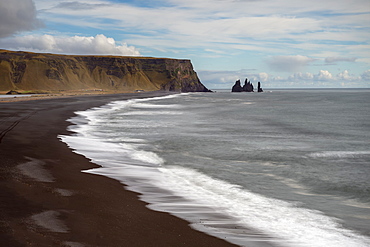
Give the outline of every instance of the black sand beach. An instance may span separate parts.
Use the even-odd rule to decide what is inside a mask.
[[[113,100],[121,100],[136,97],[152,97],[163,93],[154,92],[152,93],[80,96],[0,103],[0,170],[1,184],[0,195],[1,199],[0,210],[0,246],[70,246],[74,247],[87,246],[235,246],[227,242],[191,229],[187,222],[165,213],[155,212],[146,208],[146,204],[138,199],[138,195],[125,189],[118,181],[100,176],[80,172],[97,166],[82,156],[74,153],[56,137],[61,134],[68,134],[67,128],[69,124],[66,119],[74,116],[74,112],[105,104]]]

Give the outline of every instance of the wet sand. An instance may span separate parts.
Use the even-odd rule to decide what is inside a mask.
[[[65,120],[74,116],[74,112],[102,105],[113,100],[121,100],[136,97],[150,97],[163,94],[158,92],[135,94],[96,95],[9,102],[0,102],[0,195],[1,199],[0,210],[0,246],[69,246],[73,247],[94,246],[235,246],[225,241],[191,229],[187,222],[168,214],[149,210],[144,202],[140,201],[136,193],[125,190],[122,184],[110,178],[80,172],[97,166],[82,156],[74,153],[56,137],[61,134],[69,134],[67,127],[71,124]]]

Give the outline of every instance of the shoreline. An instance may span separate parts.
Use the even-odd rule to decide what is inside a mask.
[[[150,210],[146,206],[147,204],[139,200],[137,193],[126,190],[120,182],[106,177],[80,172],[97,166],[83,156],[76,154],[58,139],[58,135],[67,135],[71,133],[66,128],[71,124],[65,120],[73,116],[75,112],[103,105],[114,100],[124,100],[132,98],[144,98],[165,95],[164,91],[107,95],[89,95],[45,98],[41,100],[6,102],[0,103],[0,157],[1,195],[2,201],[0,212],[0,245],[7,246],[124,246],[236,246],[225,241],[192,229],[187,222],[169,214]]]
[[[7,95],[5,91],[0,91],[0,104],[6,102],[6,103],[10,102],[14,102],[34,100],[52,99],[63,98],[75,97],[86,96],[110,96],[114,95],[133,94],[137,94],[137,92],[131,91],[111,91],[89,90],[83,90],[85,91],[77,90],[68,90],[70,91],[57,92],[53,92],[31,93],[27,93],[13,94]],[[145,93],[154,93],[149,91]],[[159,93],[160,91],[156,91]]]

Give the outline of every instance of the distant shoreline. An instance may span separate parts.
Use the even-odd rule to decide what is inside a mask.
[[[0,103],[3,102],[13,102],[33,100],[50,99],[57,98],[61,98],[81,96],[89,96],[108,95],[131,94],[135,94],[139,92],[129,91],[109,91],[87,90],[70,90],[72,91],[54,92],[49,92],[30,94],[25,93],[25,94],[21,93],[21,94],[8,95],[3,91],[0,92]],[[164,93],[164,91],[152,91],[155,92],[160,92]],[[149,93],[151,92],[147,92],[145,93]]]

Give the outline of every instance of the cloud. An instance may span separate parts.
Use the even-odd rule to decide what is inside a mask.
[[[308,72],[304,73],[301,72],[298,72],[294,73],[295,74],[289,76],[288,79],[288,80],[293,81],[311,80],[315,77],[314,76],[313,74]]]
[[[7,37],[22,31],[28,31],[36,29],[42,26],[42,22],[36,18],[36,9],[33,0],[0,0],[0,38]]]
[[[64,37],[48,35],[44,35],[38,36],[32,35],[10,38],[4,40],[0,40],[0,45],[7,47],[7,49],[18,50],[28,50],[38,52],[46,52],[68,54],[82,54],[93,55],[97,54],[106,55],[117,55],[140,56],[140,52],[133,46],[129,46],[125,43],[121,44],[117,44],[113,38],[109,38],[101,34],[94,37],[75,36],[71,37]]]
[[[305,56],[300,55],[297,55],[293,56],[275,56],[271,58],[266,61],[270,68],[277,71],[281,71],[294,72],[299,71],[311,62],[315,61],[315,59]]]
[[[365,71],[360,77],[350,73],[347,69],[342,72],[334,75],[330,72],[326,70],[320,70],[317,74],[307,73],[296,73],[290,76],[286,80],[282,80],[282,85],[288,85],[296,87],[329,87],[333,88],[333,87],[337,88],[342,87],[348,88],[349,87],[369,87],[370,75],[370,70]]]
[[[101,7],[110,6],[107,4],[101,4],[95,3],[95,4],[79,2],[75,1],[73,2],[63,2],[58,4],[55,8],[67,9],[72,10],[89,10]]]
[[[364,72],[361,76],[362,79],[366,81],[370,81],[370,70],[368,70]]]
[[[353,75],[350,74],[348,70],[344,70],[344,71],[340,73],[337,75],[337,79],[342,80],[348,81],[352,81],[356,80],[361,79],[361,77],[357,77]]]
[[[358,59],[356,57],[352,57],[348,58],[344,57],[329,57],[325,58],[325,62],[332,64],[330,63],[343,62],[354,62]]]
[[[206,82],[210,85],[223,85],[228,84],[242,78],[241,73],[242,75],[241,71],[218,71],[202,70],[198,70],[197,73],[201,81],[205,81]],[[213,88],[217,88],[217,86],[213,86]]]
[[[307,81],[315,82],[319,81],[324,82],[322,81],[331,82],[348,82],[366,80],[367,76],[369,76],[368,79],[370,79],[370,70],[366,71],[361,75],[363,76],[355,76],[354,74],[350,74],[349,70],[344,70],[344,71],[334,76],[332,73],[326,70],[320,70],[317,74],[313,74],[308,72],[305,73],[299,72],[289,76],[287,81],[302,82],[309,82]]]
[[[320,81],[330,80],[334,78],[333,77],[331,73],[329,71],[325,70],[320,70],[318,74],[314,76],[314,78]]]

